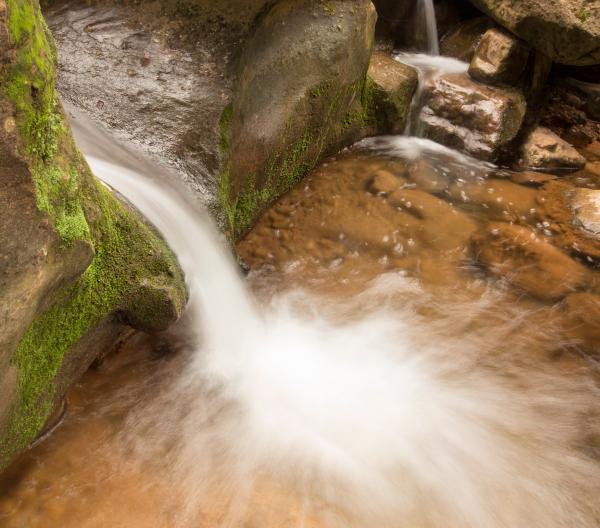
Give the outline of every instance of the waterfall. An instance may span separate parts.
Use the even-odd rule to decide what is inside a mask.
[[[417,282],[400,273],[384,275],[363,294],[342,302],[355,319],[333,322],[320,313],[327,301],[301,292],[280,296],[261,308],[254,302],[210,220],[189,198],[187,189],[168,178],[168,169],[126,156],[106,134],[81,118],[74,121],[74,133],[96,176],[130,200],[161,231],[179,258],[191,295],[186,319],[198,337],[190,362],[165,398],[146,408],[152,436],[135,436],[158,453],[153,460],[165,458],[165,473],[176,472],[174,480],[186,488],[177,501],[195,507],[207,494],[207,485],[233,498],[230,511],[220,526],[242,526],[247,493],[258,479],[271,481],[280,495],[299,493],[306,518],[324,517],[326,524],[301,524],[334,528],[397,528],[401,526],[505,528],[544,528],[569,526],[574,514],[565,490],[576,490],[570,482],[592,482],[581,459],[570,451],[570,417],[576,415],[568,398],[559,398],[573,389],[528,373],[527,384],[540,383],[539,393],[511,388],[503,377],[496,378],[469,361],[485,343],[467,333],[457,341],[428,326],[409,302],[396,308],[383,304],[381,295],[404,290],[407,299],[426,295]],[[388,147],[416,156],[425,149],[457,156],[432,142],[397,137]],[[447,321],[450,329],[469,317],[467,305]],[[172,444],[178,446],[173,459],[165,456],[163,449]],[[579,527],[593,526],[583,517],[577,517]]]
[[[427,52],[431,55],[439,55],[439,45],[437,23],[435,13],[435,9],[433,0],[420,0],[420,10],[423,14],[427,37]]]

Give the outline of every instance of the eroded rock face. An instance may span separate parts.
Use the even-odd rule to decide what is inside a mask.
[[[0,72],[0,201],[0,316],[3,322],[0,337],[0,375],[3,404],[0,408],[0,469],[35,438],[66,389],[115,338],[124,327],[121,316],[147,329],[163,329],[179,317],[186,300],[185,285],[176,260],[160,237],[138,214],[119,201],[92,176],[87,165],[75,146],[55,90],[55,49],[40,12],[37,0],[12,1],[0,1],[0,38],[5,44]],[[142,304],[130,302],[143,290],[153,301]],[[76,348],[83,340],[95,344],[84,353]]]
[[[556,0],[550,3],[546,0],[507,1],[503,0],[470,0],[479,8],[515,34],[559,63],[573,65],[591,65],[600,63],[600,17],[597,4],[593,2],[582,2],[578,0]]]
[[[379,114],[377,120],[380,133],[400,134],[404,131],[412,99],[417,88],[418,78],[416,70],[395,60],[384,52],[374,52],[369,65],[368,76],[373,84],[373,102],[375,112]]]
[[[251,38],[245,43],[233,92],[233,102],[223,115],[222,124],[223,144],[227,162],[221,177],[220,190],[232,234],[236,236],[248,228],[264,207],[298,181],[327,154],[357,139],[370,118],[368,106],[372,98],[365,91],[366,74],[373,46],[376,11],[370,0],[334,1],[326,3],[308,1],[282,0],[274,5],[260,20]]]
[[[435,78],[429,86],[425,88],[423,97],[424,105],[420,117],[425,136],[435,141],[456,149],[464,151],[480,159],[495,161],[502,154],[502,150],[515,138],[522,124],[526,108],[526,102],[521,92],[515,89],[492,87],[475,82],[465,74],[447,74]]]
[[[527,137],[522,147],[522,165],[528,169],[537,169],[551,171],[566,172],[570,172],[579,170],[585,166],[586,162],[585,158],[573,147],[550,130],[543,127],[537,127]]]
[[[481,82],[495,85],[502,84],[516,85],[527,64],[529,53],[528,47],[521,41],[508,32],[497,29],[490,29],[481,38],[469,67],[469,75],[474,79]]]
[[[554,246],[541,238],[529,228],[505,223],[493,223],[477,233],[472,238],[473,253],[476,259],[490,271],[533,296],[546,301],[556,301],[577,290],[582,289],[591,284],[592,278],[590,271]]]

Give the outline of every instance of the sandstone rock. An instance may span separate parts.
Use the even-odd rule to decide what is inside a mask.
[[[533,189],[523,187],[508,180],[492,179],[486,179],[482,181],[456,181],[449,187],[448,194],[456,204],[462,203],[467,208],[476,210],[483,216],[490,219],[502,221],[509,221],[519,223],[529,223],[537,219],[536,201],[537,191]]]
[[[486,15],[461,22],[455,29],[443,36],[440,46],[440,53],[445,56],[453,57],[466,62],[471,62],[480,40],[485,32],[493,26],[493,22]]]
[[[506,223],[493,223],[473,236],[472,243],[474,257],[490,271],[537,298],[547,301],[556,301],[575,291],[587,287],[592,281],[591,272],[582,265],[570,258],[557,248],[536,235],[531,229]]]
[[[528,169],[538,169],[550,171],[567,172],[573,172],[581,169],[585,166],[586,160],[577,150],[550,130],[542,127],[537,127],[528,135],[522,148],[522,157],[521,162],[523,166]]]
[[[529,49],[522,41],[505,31],[498,29],[490,29],[481,38],[469,67],[469,75],[474,79],[483,83],[492,84],[505,84],[516,85],[526,67],[529,55]]]
[[[477,228],[477,224],[470,217],[447,202],[424,191],[413,189],[398,189],[388,197],[389,204],[401,210],[408,212],[421,221],[418,230],[418,236],[426,245],[437,250],[447,251],[462,248],[472,234]],[[439,228],[443,222],[444,230]]]
[[[571,201],[571,206],[574,216],[574,223],[588,235],[600,240],[600,190],[585,189],[581,188],[573,190]]]
[[[582,2],[578,0],[557,0],[551,4],[546,0],[534,0],[506,2],[506,0],[470,0],[479,8],[535,48],[543,52],[557,63],[575,65],[591,65],[600,63],[600,18],[597,5],[592,2]]]
[[[564,307],[564,325],[573,338],[579,341],[583,339],[586,344],[597,344],[600,340],[600,296],[584,292],[570,294],[566,297]]]
[[[401,181],[392,173],[386,170],[381,169],[376,171],[375,175],[369,184],[369,190],[375,194],[386,195],[391,193],[400,187]]]
[[[370,0],[335,0],[325,3],[308,0],[283,0],[276,3],[260,18],[252,35],[244,45],[233,90],[233,104],[224,112],[221,122],[223,156],[226,161],[220,184],[220,196],[234,237],[244,232],[267,205],[297,182],[326,155],[358,139],[372,116],[364,106],[371,99],[364,96],[365,75],[372,51],[376,13]]]
[[[0,78],[11,90],[2,90],[0,100],[0,220],[0,318],[3,322],[0,334],[0,380],[4,383],[0,413],[0,470],[35,438],[68,388],[89,366],[96,356],[111,345],[123,329],[121,314],[128,311],[146,329],[162,329],[177,319],[187,301],[184,281],[176,260],[160,237],[137,213],[121,202],[93,177],[75,145],[55,90],[54,48],[36,0],[9,3],[10,16],[0,8],[0,35],[9,28],[11,59],[1,66]],[[143,304],[131,303],[134,294],[144,283],[161,285],[162,290]],[[83,342],[94,346],[78,348]],[[18,31],[9,25],[19,23]]]
[[[560,178],[546,184],[539,192],[538,201],[538,207],[541,219],[545,228],[552,234],[553,243],[565,251],[584,258],[589,261],[594,262],[600,261],[600,242],[593,232],[595,228],[594,215],[594,208],[595,195],[586,196],[587,189],[579,189],[573,186],[569,181]],[[583,214],[590,231],[584,228],[582,222],[575,219],[579,211]]]
[[[403,132],[405,127],[412,100],[418,84],[418,77],[415,69],[399,62],[383,52],[374,52],[369,65],[368,76],[373,84],[374,109],[378,114],[379,131],[384,133],[399,134]]]
[[[420,159],[409,166],[408,172],[408,176],[417,186],[420,190],[435,194],[442,193],[447,190],[449,183],[449,178],[446,174],[436,167],[430,162],[424,159]]]
[[[494,161],[501,155],[502,151],[515,137],[519,131],[525,114],[526,102],[521,92],[515,89],[492,87],[475,82],[466,75],[460,74],[447,74],[434,79],[431,84],[424,89],[423,99],[424,105],[420,115],[420,120],[426,137],[453,148],[464,151],[480,159]]]

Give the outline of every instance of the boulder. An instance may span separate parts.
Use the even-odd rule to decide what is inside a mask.
[[[582,230],[587,235],[600,241],[600,190],[577,188],[571,193],[571,207],[574,217],[574,224]]]
[[[593,281],[591,273],[587,268],[569,257],[557,248],[539,236],[529,228],[505,223],[493,223],[476,233],[472,238],[473,257],[493,274],[497,275],[536,298],[547,301],[556,301],[575,291],[589,286]]]
[[[494,85],[503,84],[516,85],[523,73],[527,64],[529,55],[529,48],[519,39],[507,32],[499,29],[489,29],[481,38],[469,67],[469,75],[474,79],[481,82]]]
[[[580,170],[585,166],[586,162],[585,158],[572,146],[550,130],[543,127],[538,127],[529,133],[522,147],[521,165],[527,169],[531,169],[542,170],[550,172],[572,172]]]
[[[485,32],[493,26],[493,23],[488,16],[482,16],[460,22],[455,28],[448,32],[442,37],[440,45],[440,55],[453,57],[466,62],[471,62],[478,44]]]
[[[379,131],[383,133],[400,134],[404,132],[412,100],[418,84],[418,76],[415,69],[399,62],[383,52],[374,52],[369,63],[368,77],[372,84],[372,92],[374,109],[378,116]]]
[[[546,230],[552,234],[553,243],[565,251],[584,258],[593,263],[600,261],[600,240],[596,232],[598,227],[597,208],[597,191],[577,188],[563,178],[559,178],[544,185],[539,194],[538,200],[540,217]]]
[[[597,4],[578,0],[556,0],[550,4],[547,0],[508,1],[504,0],[471,0],[473,4],[533,47],[543,52],[555,62],[570,65],[592,65],[600,63],[600,17]]]
[[[479,159],[493,161],[498,159],[520,130],[525,115],[526,103],[523,95],[518,89],[493,87],[478,83],[465,74],[446,74],[433,79],[430,85],[425,87],[423,93],[423,106],[420,116],[420,120],[425,136],[435,141],[470,154]]]
[[[0,378],[2,402],[0,409],[0,469],[6,466],[13,456],[30,444],[42,429],[70,385],[82,375],[96,357],[106,351],[129,322],[147,330],[162,330],[177,319],[185,304],[186,292],[182,275],[175,258],[159,235],[134,211],[118,199],[93,177],[85,161],[75,146],[55,89],[55,49],[36,0],[25,0],[6,4],[0,0],[0,39],[6,47],[0,69],[0,239],[0,317],[3,322],[0,338]],[[142,291],[149,294],[144,303],[136,303]]]
[[[221,122],[222,154],[225,160],[220,179],[220,198],[228,219],[232,236],[236,237],[246,231],[266,206],[296,183],[326,155],[359,138],[367,125],[376,121],[370,111],[373,98],[366,76],[373,45],[376,13],[370,0],[337,0],[322,3],[309,0],[282,0],[271,7],[258,21],[254,32],[244,46],[233,91],[233,102],[223,113]]]

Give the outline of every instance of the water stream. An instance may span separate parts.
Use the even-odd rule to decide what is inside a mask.
[[[500,283],[485,280],[465,262],[465,248],[472,230],[497,210],[467,209],[470,215],[421,190],[440,183],[463,182],[459,189],[472,196],[473,186],[492,185],[506,198],[505,207],[521,208],[519,191],[494,179],[495,168],[424,139],[394,137],[369,140],[324,165],[272,209],[238,248],[253,270],[246,285],[207,217],[161,167],[133,156],[80,115],[74,122],[77,139],[96,175],[136,205],[161,231],[180,259],[192,295],[187,315],[169,339],[182,341],[183,352],[172,361],[149,361],[139,374],[121,355],[101,373],[90,373],[91,386],[105,380],[94,401],[45,444],[27,457],[36,459],[1,486],[0,517],[5,527],[136,526],[277,527],[546,528],[598,526],[600,473],[588,439],[598,390],[590,364],[568,354],[557,362],[555,352],[572,340],[561,326],[556,308],[515,296]],[[404,186],[414,204],[391,208],[384,197],[364,192],[374,175],[387,171],[400,177],[412,165],[420,168]],[[135,340],[128,347],[145,348]],[[413,216],[411,207],[425,211]]]
[[[439,55],[439,41],[435,11],[434,2],[433,0],[420,0],[419,6],[423,14],[427,37],[427,54],[436,56]]]

